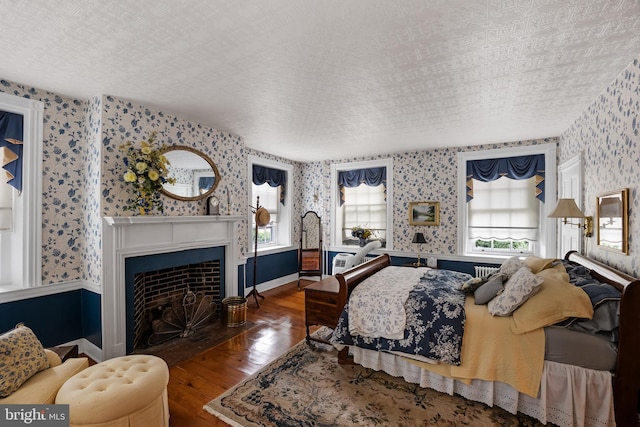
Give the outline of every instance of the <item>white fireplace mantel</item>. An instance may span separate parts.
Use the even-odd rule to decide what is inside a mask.
[[[237,223],[243,216],[220,216],[146,216],[124,217],[104,217],[102,227],[102,283],[101,287],[102,313],[102,356],[103,360],[126,354],[126,314],[125,259],[131,257],[174,252],[193,249],[224,246],[225,260],[224,292],[225,297],[238,295],[237,250]]]

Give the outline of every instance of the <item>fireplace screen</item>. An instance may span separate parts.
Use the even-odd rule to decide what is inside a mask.
[[[220,317],[220,260],[214,260],[201,263],[136,274],[134,282],[134,348],[145,348],[166,342],[173,339],[186,337],[192,334],[198,329],[212,323]]]

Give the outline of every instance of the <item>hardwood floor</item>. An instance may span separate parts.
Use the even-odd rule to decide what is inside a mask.
[[[304,291],[297,291],[297,282],[293,282],[263,293],[266,299],[261,299],[258,309],[252,296],[248,301],[247,320],[256,323],[254,327],[190,359],[170,367],[170,377],[168,390],[171,427],[226,426],[228,425],[202,409],[203,405],[268,364],[304,338],[306,334],[304,323]],[[312,282],[303,280],[302,286]]]

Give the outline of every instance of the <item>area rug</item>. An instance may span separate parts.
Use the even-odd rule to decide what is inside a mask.
[[[337,364],[337,352],[332,347],[321,344],[310,345],[303,341],[260,371],[205,405],[204,409],[232,426],[254,427],[312,426],[455,426],[543,426],[539,422],[525,415],[513,415],[499,408],[494,408],[456,396],[452,396],[411,384],[397,378],[359,366],[346,366]]]

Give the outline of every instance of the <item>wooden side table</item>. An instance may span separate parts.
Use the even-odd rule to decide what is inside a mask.
[[[328,327],[334,329],[337,325],[344,303],[340,303],[339,298],[339,283],[333,275],[305,287],[305,311],[306,339],[308,343],[312,340],[325,343],[329,343],[325,340],[311,337],[309,331],[310,325],[319,325]]]

